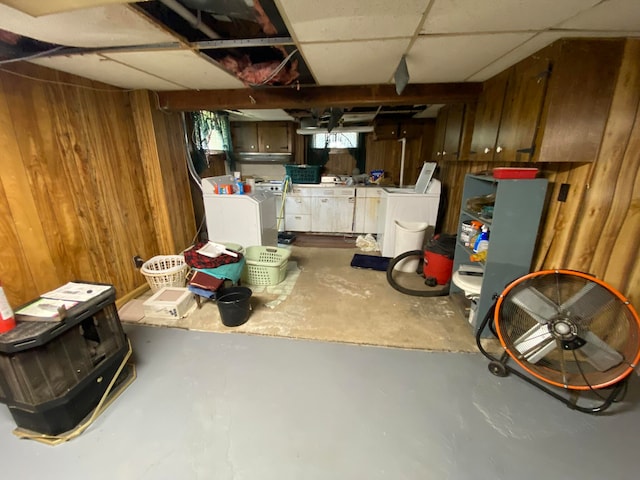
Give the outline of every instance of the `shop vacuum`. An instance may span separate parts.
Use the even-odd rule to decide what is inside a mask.
[[[423,250],[416,250],[405,252],[393,258],[389,263],[387,270],[387,281],[396,290],[408,295],[428,297],[448,295],[452,273],[456,239],[456,235],[440,234],[434,236],[428,240]],[[416,273],[424,278],[424,282],[430,289],[419,290],[407,288],[399,284],[394,274],[394,268],[402,260],[416,256],[421,258]],[[432,289],[440,284],[442,288]]]

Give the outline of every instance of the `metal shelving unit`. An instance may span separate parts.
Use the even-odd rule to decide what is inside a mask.
[[[530,272],[531,265],[545,200],[548,183],[546,179],[518,179],[514,180],[496,179],[494,177],[466,174],[458,226],[458,234],[453,266],[454,272],[462,265],[479,265],[484,270],[481,293],[477,303],[475,319],[472,326],[475,333],[496,298],[510,282]],[[490,227],[489,243],[486,260],[482,262],[472,262],[469,257],[473,251],[460,242],[462,223],[469,220],[477,220]],[[485,219],[466,209],[467,201],[471,198],[488,195],[495,192],[495,201],[492,219]],[[451,294],[463,291],[452,283]]]

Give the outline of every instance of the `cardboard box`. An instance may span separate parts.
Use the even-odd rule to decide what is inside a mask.
[[[186,288],[176,287],[164,287],[143,303],[144,312],[146,317],[169,318],[178,319],[184,317],[192,311],[196,305],[193,293]]]

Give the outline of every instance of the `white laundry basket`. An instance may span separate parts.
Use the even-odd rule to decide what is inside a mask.
[[[153,257],[144,263],[140,270],[145,277],[152,291],[156,292],[165,287],[184,287],[186,282],[186,277],[189,270],[189,266],[182,255],[159,255]]]
[[[422,250],[424,242],[424,238],[428,223],[422,222],[406,222],[395,220],[395,236],[394,257],[406,252],[416,250]],[[419,257],[412,257],[404,259],[397,263],[393,270],[416,273],[419,263]]]

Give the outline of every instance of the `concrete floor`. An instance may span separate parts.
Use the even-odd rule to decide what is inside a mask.
[[[11,432],[15,425],[6,407],[0,408],[1,469],[3,478],[38,479],[337,479],[571,479],[590,480],[637,478],[637,427],[640,423],[640,383],[635,375],[625,401],[612,407],[610,415],[597,417],[576,412],[515,377],[499,378],[488,373],[486,359],[479,354],[431,352],[246,335],[229,335],[153,327],[127,326],[138,366],[138,377],[81,437],[55,447],[15,438]]]
[[[245,324],[239,327],[230,328],[223,326],[216,304],[208,302],[182,319],[131,316],[125,311],[137,301],[137,311],[143,313],[142,302],[153,294],[149,291],[120,310],[120,317],[124,322],[224,333],[245,333],[304,339],[440,351],[473,352],[477,350],[472,330],[458,305],[449,296],[429,297],[409,296],[394,290],[387,281],[386,272],[354,268],[350,266],[354,254],[360,251],[354,248],[332,248],[298,247],[294,245],[291,249],[290,269],[283,283],[268,287],[248,285],[253,291],[251,316]],[[403,286],[426,291],[423,278],[417,274],[401,273],[396,276]]]

